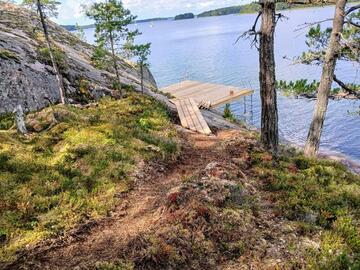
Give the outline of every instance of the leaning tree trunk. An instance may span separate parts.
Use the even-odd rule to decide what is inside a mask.
[[[113,64],[115,70],[116,78],[117,76],[117,81],[119,89],[120,97],[122,98],[123,96],[121,83],[121,79],[118,66],[116,53],[115,52],[115,47],[114,40],[112,32],[111,31],[109,36],[110,38],[110,43],[112,56]]]
[[[144,92],[144,67],[143,63],[140,63],[140,67],[141,79],[141,90],[143,94]]]
[[[262,110],[261,115],[261,141],[265,148],[276,155],[278,150],[278,121],[277,98],[275,84],[276,81],[275,76],[274,42],[274,35],[276,22],[275,21],[275,1],[271,0],[264,0],[261,4],[261,16],[262,20],[260,32],[260,46],[259,50],[260,66],[260,73],[259,77],[260,83],[260,90]]]
[[[322,76],[318,90],[316,106],[313,115],[312,123],[310,127],[304,152],[307,157],[316,156],[319,149],[321,135],[323,128],[324,121],[328,104],[329,96],[334,76],[334,72],[338,55],[339,54],[341,33],[343,29],[345,14],[345,7],[348,0],[337,0],[332,30],[328,48],[326,52],[325,59],[323,65]]]
[[[51,45],[47,26],[41,4],[40,0],[37,0],[37,7],[40,17],[43,30],[46,42],[53,67],[56,76],[57,82],[58,80],[60,99],[62,104],[65,104],[65,91],[61,75],[58,67],[54,57],[53,51]]]

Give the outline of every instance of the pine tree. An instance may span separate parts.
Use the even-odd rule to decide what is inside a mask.
[[[119,91],[121,97],[123,96],[121,84],[120,68],[118,61],[118,56],[122,47],[122,42],[127,39],[128,36],[137,31],[131,31],[128,27],[137,17],[133,16],[129,10],[124,8],[122,1],[116,0],[108,0],[102,3],[94,3],[87,12],[87,16],[95,21],[95,27],[96,43],[98,47],[97,51],[101,51],[104,49],[110,50],[111,54],[113,68],[114,68],[117,80],[115,88]]]
[[[151,53],[150,46],[151,48],[151,43],[139,44],[134,44],[132,39],[125,44],[124,48],[128,53],[130,57],[135,57],[137,64],[140,69],[141,79],[141,90],[143,94],[144,92],[144,69],[149,66],[148,58]]]

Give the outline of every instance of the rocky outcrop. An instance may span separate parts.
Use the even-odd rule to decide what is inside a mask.
[[[0,113],[12,112],[17,105],[22,105],[25,111],[34,111],[59,102],[60,98],[57,82],[50,62],[46,57],[46,52],[37,14],[12,4],[6,4],[2,2],[0,6]],[[91,62],[91,57],[94,47],[82,41],[72,34],[54,23],[49,22],[50,33],[56,48],[57,57],[62,74],[68,102],[73,103],[84,103],[97,100],[104,95],[115,95],[112,88],[114,77],[111,68],[99,69]],[[132,63],[120,60],[122,82],[126,88],[140,89],[140,74],[138,70]],[[145,76],[145,86],[147,90],[156,88],[156,83],[150,72],[146,69]]]

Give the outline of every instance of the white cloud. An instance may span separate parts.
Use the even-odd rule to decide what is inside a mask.
[[[251,0],[221,0],[223,1],[213,0],[123,0],[124,5],[135,15],[142,19],[144,18],[159,17],[171,17],[184,12],[192,12],[197,14],[210,9],[219,8],[234,5],[239,5],[251,2]],[[90,23],[90,22],[86,17],[81,6],[84,4],[89,4],[93,2],[98,2],[103,0],[59,0],[62,4],[59,10],[59,17],[55,21],[62,24],[73,24],[77,22],[81,24]],[[22,0],[16,0],[19,2]]]

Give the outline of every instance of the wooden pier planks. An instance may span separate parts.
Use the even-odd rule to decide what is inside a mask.
[[[176,105],[181,123],[182,126],[191,130],[202,134],[209,135],[212,133],[201,113],[196,103],[193,99],[189,98],[184,98],[186,99],[180,99],[174,100],[175,105]]]
[[[197,105],[206,104],[210,107],[212,107],[232,101],[244,96],[248,95],[253,94],[254,91],[249,89],[243,89],[230,86],[199,82],[195,81],[184,81],[177,84],[171,85],[162,89],[160,89],[162,92],[169,93],[177,99],[181,99],[192,98]]]

